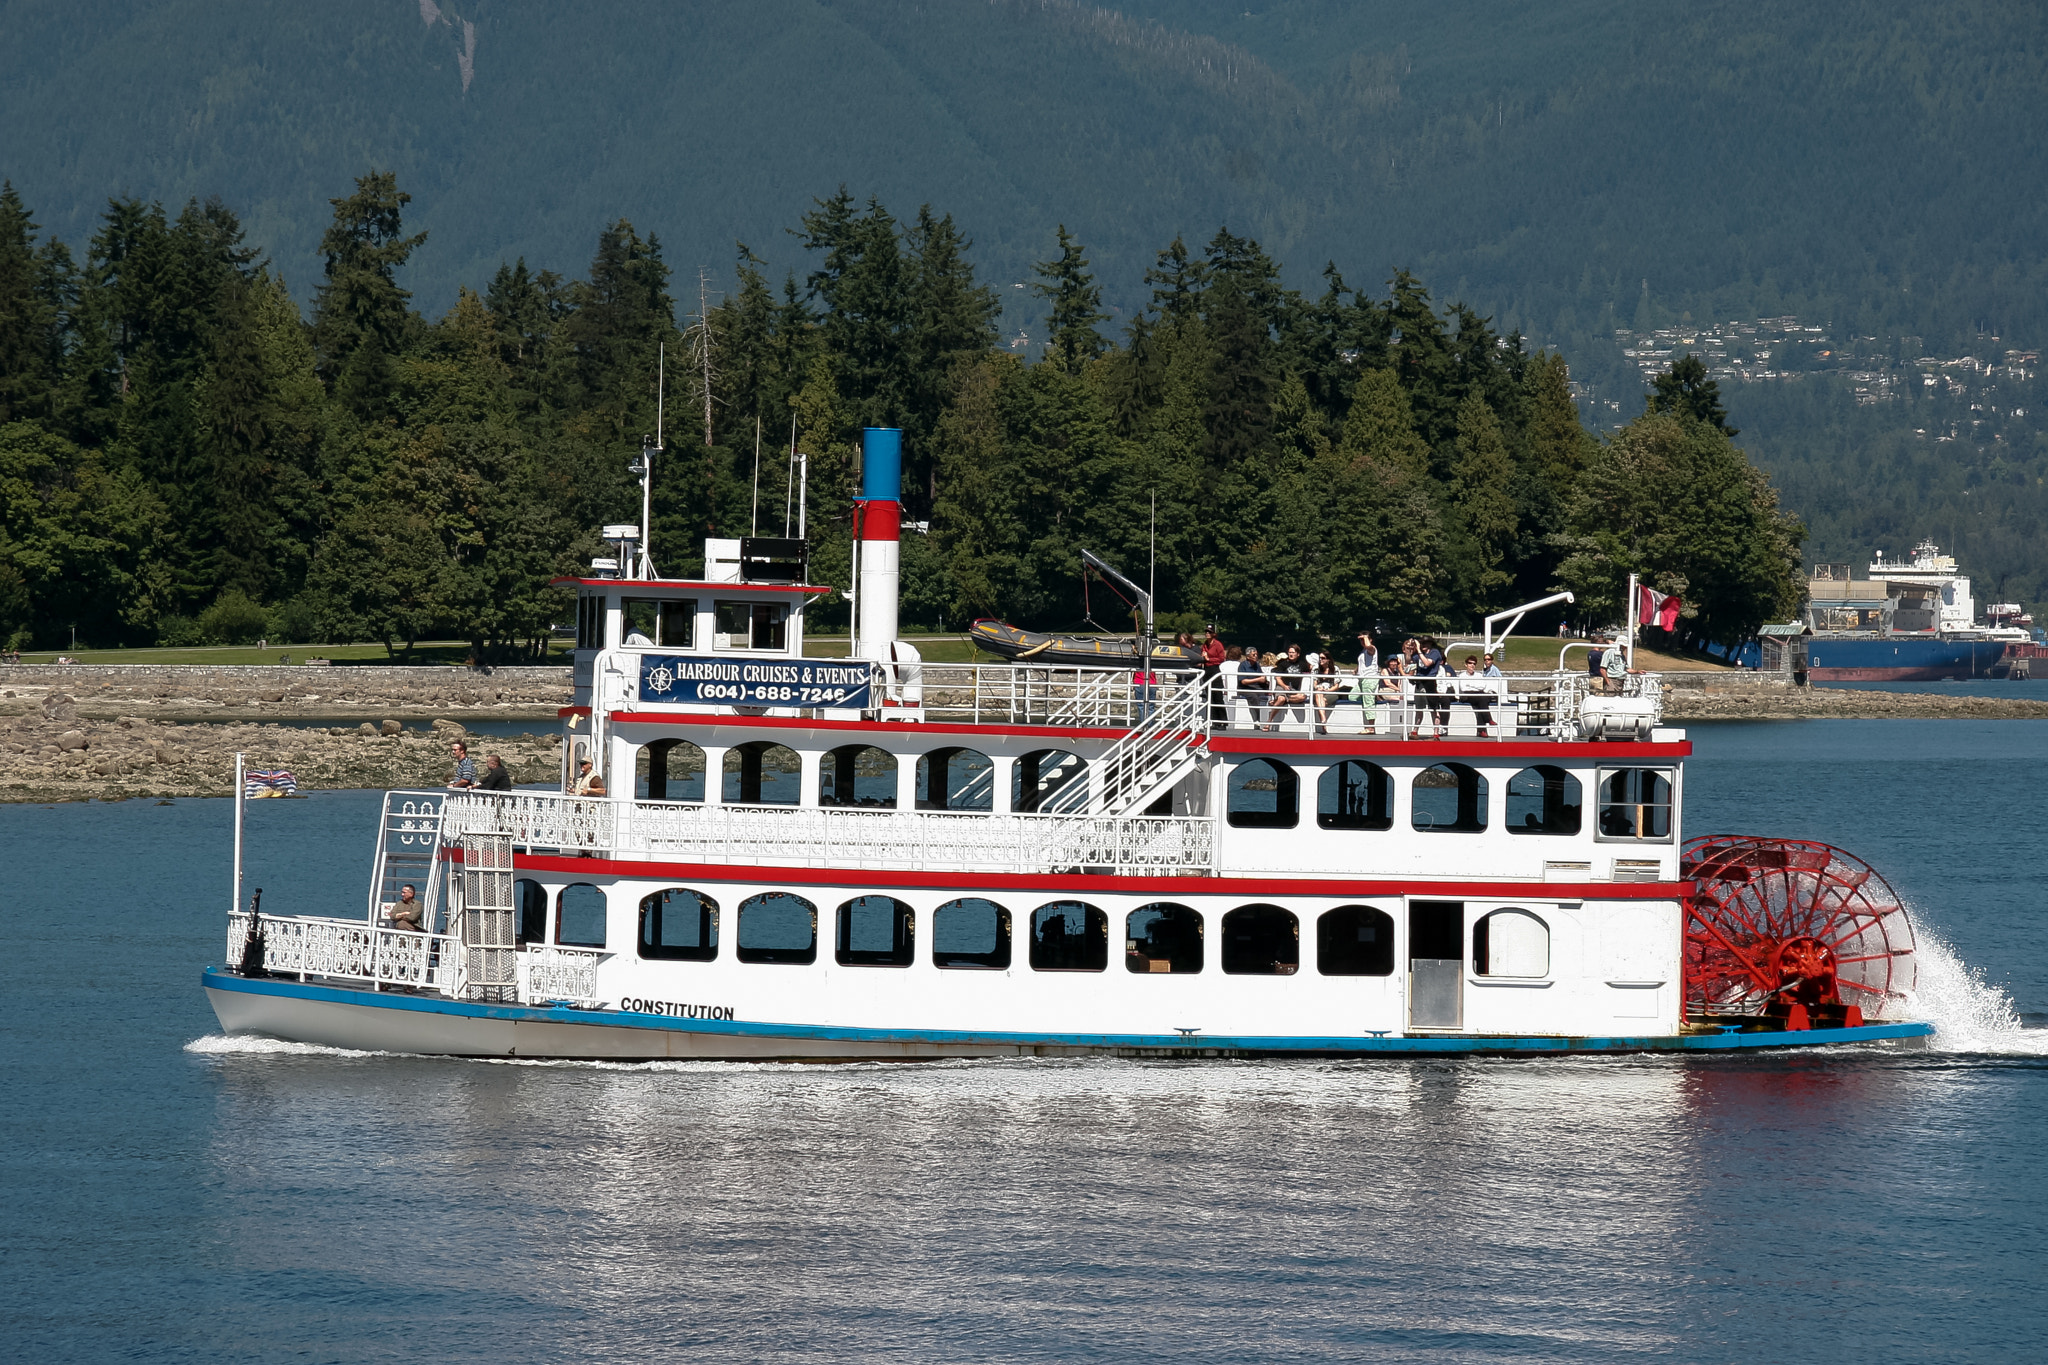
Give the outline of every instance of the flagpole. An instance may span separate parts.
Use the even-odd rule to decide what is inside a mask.
[[[1628,667],[1632,670],[1635,666],[1636,643],[1639,620],[1639,582],[1637,574],[1631,573],[1629,579],[1626,658]]]
[[[244,824],[245,760],[243,752],[235,754],[234,803],[234,841],[231,913],[240,913],[242,900]]]

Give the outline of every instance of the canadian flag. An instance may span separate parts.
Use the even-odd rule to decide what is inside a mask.
[[[1655,626],[1668,632],[1675,630],[1683,603],[1678,596],[1664,594],[1646,586],[1639,588],[1640,598],[1638,616],[1638,623],[1645,626]]]

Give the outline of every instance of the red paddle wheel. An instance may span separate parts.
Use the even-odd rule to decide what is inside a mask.
[[[1684,980],[1688,1016],[1781,1020],[1785,1029],[1859,1025],[1867,1018],[1897,1018],[1915,984],[1914,938],[1908,914],[1893,889],[1869,865],[1839,849],[1818,842],[1747,836],[1700,836],[1685,843],[1680,875],[1697,883],[1686,913]]]

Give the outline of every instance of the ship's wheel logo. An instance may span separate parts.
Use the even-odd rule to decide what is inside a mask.
[[[645,681],[648,688],[658,694],[666,694],[676,682],[676,676],[672,669],[664,664],[649,669],[646,674]]]

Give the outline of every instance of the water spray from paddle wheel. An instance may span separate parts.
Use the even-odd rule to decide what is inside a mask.
[[[1697,883],[1686,913],[1684,977],[1687,1015],[1726,1022],[1775,1020],[1786,1029],[1861,1025],[1866,1019],[1898,1018],[1916,983],[1914,938],[1909,916],[1893,889],[1868,864],[1841,850],[1819,842],[1747,836],[1703,836],[1686,842],[1680,875]]]

